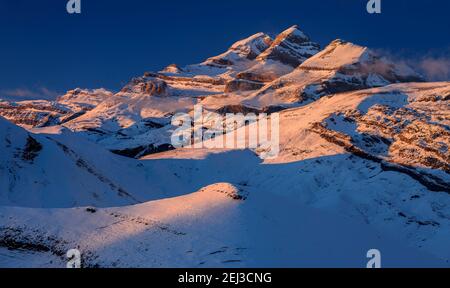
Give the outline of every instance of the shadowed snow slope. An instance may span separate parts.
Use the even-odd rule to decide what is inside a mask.
[[[135,204],[145,200],[156,199],[165,195],[148,179],[149,175],[135,161],[117,156],[88,141],[64,131],[59,135],[32,134],[0,117],[0,144],[3,151],[0,157],[0,188],[0,204],[11,206],[40,207],[70,207],[88,205],[103,206]]]
[[[445,267],[444,261],[406,247],[401,238],[393,239],[380,235],[362,222],[347,217],[300,205],[281,195],[276,196],[262,191],[244,198],[239,198],[239,188],[226,183],[217,183],[185,196],[151,202],[133,207],[100,209],[83,208],[60,210],[33,210],[18,208],[0,208],[0,216],[4,225],[13,227],[17,223],[26,223],[21,230],[15,231],[2,230],[3,237],[17,241],[34,241],[56,253],[72,247],[80,247],[85,267],[364,267],[367,261],[366,252],[375,246],[383,252],[383,263],[384,267],[407,266]],[[52,222],[40,235],[41,224]],[[55,256],[47,252],[44,258]]]

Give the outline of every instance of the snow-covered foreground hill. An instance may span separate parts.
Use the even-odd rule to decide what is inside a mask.
[[[0,215],[3,223],[13,228],[0,230],[9,247],[22,248],[15,252],[0,250],[0,266],[58,266],[62,264],[61,257],[69,249],[76,247],[82,251],[85,267],[321,267],[364,267],[367,261],[366,254],[369,249],[376,247],[383,252],[383,262],[386,267],[405,266],[445,266],[449,264],[429,254],[420,252],[404,245],[404,236],[392,238],[381,234],[361,221],[320,209],[315,209],[298,203],[285,195],[275,195],[265,190],[243,189],[224,183],[218,183],[204,188],[197,192],[174,198],[155,201],[130,207],[101,209],[76,208],[72,209],[47,209],[1,208]],[[34,262],[26,262],[37,258]]]
[[[172,195],[165,193],[166,189],[177,190],[176,177],[169,175],[162,182],[152,183],[152,178],[157,175],[148,170],[142,168],[136,161],[115,155],[99,146],[65,130],[57,130],[58,134],[33,134],[0,118],[0,146],[2,150],[0,157],[0,205],[42,208],[57,208],[93,205],[100,207],[115,205],[129,205]]]
[[[294,25],[273,39],[266,34],[259,33],[237,42],[225,52],[197,64],[181,67],[170,65],[160,72],[149,72],[132,80],[119,92],[74,89],[55,101],[0,102],[0,114],[15,124],[0,118],[0,243],[0,267],[64,267],[68,249],[79,249],[86,267],[366,267],[366,252],[371,249],[380,249],[383,267],[450,267],[450,155],[450,82],[426,83],[412,70],[381,58],[367,48],[339,40],[334,41],[322,50]],[[279,111],[279,154],[273,159],[260,160],[261,149],[174,149],[169,139],[176,126],[171,125],[171,117],[178,112],[192,113],[195,104],[202,105],[205,111],[223,115],[231,112],[254,113]],[[237,131],[255,128],[250,124]]]

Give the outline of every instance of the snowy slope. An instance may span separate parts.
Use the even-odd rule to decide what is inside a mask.
[[[400,82],[410,82],[421,81],[420,76],[407,67],[397,65],[379,57],[367,48],[340,40],[335,40],[319,53],[308,59],[304,62],[292,72],[273,81],[262,88],[255,94],[250,102],[253,105],[263,106],[286,104],[297,102],[309,102],[326,95],[348,91],[357,90],[373,87],[378,87]]]
[[[102,88],[100,89],[89,90],[77,88],[69,91],[64,95],[58,98],[57,101],[59,104],[64,105],[72,109],[73,111],[90,110],[109,98],[113,96],[112,92]]]
[[[421,83],[397,84],[384,87],[339,94],[323,98],[305,106],[284,111],[280,114],[280,155],[274,159],[266,159],[263,166],[248,167],[248,174],[237,179],[225,177],[220,180],[244,184],[258,191],[272,191],[309,206],[324,208],[365,221],[370,226],[387,235],[406,235],[408,245],[422,249],[448,260],[449,251],[445,244],[449,229],[450,186],[448,148],[450,144],[448,131],[450,82],[436,83]],[[178,158],[184,154],[176,151],[165,153],[159,157]],[[187,149],[185,158],[194,158]],[[208,159],[208,152],[202,157]],[[413,115],[417,120],[411,122]]]
[[[0,157],[0,204],[10,206],[39,207],[70,207],[88,205],[102,206],[135,204],[146,200],[157,199],[166,195],[162,189],[152,183],[147,171],[143,169],[134,161],[117,156],[92,143],[64,130],[60,135],[32,134],[0,118],[0,141],[3,153]]]
[[[366,252],[376,246],[384,253],[383,263],[385,267],[406,266],[446,267],[445,262],[425,253],[417,252],[403,244],[402,237],[392,238],[381,236],[361,221],[297,204],[287,197],[272,195],[265,190],[241,199],[239,188],[226,183],[216,183],[191,194],[179,197],[151,202],[131,207],[100,209],[87,208],[39,210],[16,208],[0,208],[0,219],[3,219],[0,234],[10,241],[10,245],[21,243],[32,255],[41,254],[43,259],[53,259],[57,264],[69,248],[77,247],[81,251],[85,267],[364,267],[367,262]],[[45,247],[50,251],[33,251],[33,245]],[[19,256],[10,252],[10,256],[21,265]],[[22,229],[10,230],[4,227],[13,227],[20,223]],[[47,226],[42,227],[42,223],[52,223]],[[9,218],[12,214],[19,217]]]

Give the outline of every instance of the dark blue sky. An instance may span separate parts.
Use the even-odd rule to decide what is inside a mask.
[[[65,9],[67,0],[0,0],[0,93],[0,97],[15,95],[32,98],[49,97],[75,87],[91,88],[104,87],[117,90],[133,76],[141,75],[145,71],[158,70],[170,63],[187,64],[194,63],[222,52],[237,40],[258,32],[277,33],[294,24],[298,24],[313,40],[325,45],[336,38],[341,38],[355,43],[390,52],[401,58],[416,59],[423,57],[437,57],[444,60],[449,59],[450,35],[450,1],[444,0],[423,1],[415,0],[382,0],[382,15],[369,15],[365,8],[367,0],[240,0],[215,1],[211,0],[196,1],[106,0],[82,0],[82,15],[69,15]]]

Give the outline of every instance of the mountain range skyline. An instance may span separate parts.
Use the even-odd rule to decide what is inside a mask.
[[[25,51],[38,54],[49,42],[35,34],[37,46],[22,47],[8,60],[17,63],[9,73],[1,72],[2,89],[17,96],[0,101],[0,267],[171,268],[276,268],[449,267],[450,199],[450,83],[445,58],[414,63],[393,57],[384,57],[379,48],[341,37],[351,31],[324,21],[315,28],[332,37],[324,43],[309,23],[304,26],[288,11],[283,21],[273,20],[272,28],[290,21],[276,32],[260,29],[263,25],[255,18],[239,16],[236,29],[206,21],[217,16],[213,3],[200,7],[177,6],[175,2],[155,5],[175,17],[181,7],[200,13],[206,10],[211,13],[195,20],[204,28],[180,27],[177,19],[165,28],[159,21],[156,27],[165,35],[161,41],[144,26],[132,31],[138,21],[131,12],[141,6],[130,5],[118,12],[117,2],[111,2],[111,6],[85,5],[79,21],[93,20],[91,31],[113,28],[90,13],[93,6],[107,15],[115,14],[120,28],[129,32],[111,51],[121,51],[129,56],[116,54],[97,70],[98,62],[82,53],[92,50],[94,55],[110,44],[109,37],[69,43],[68,50],[63,49],[65,36],[56,37],[60,50],[48,49],[47,56],[28,62],[18,54]],[[420,47],[436,48],[449,39],[445,36],[415,32],[415,39],[406,31],[398,40],[419,52]],[[60,93],[44,86],[34,88],[14,88],[14,84],[49,77],[61,87],[71,84],[68,90]],[[57,73],[62,57],[77,50],[66,73]],[[287,9],[281,5],[261,8],[260,2],[253,13],[276,13]],[[233,11],[238,15],[247,4],[222,10],[218,14]],[[48,24],[56,19],[37,14],[24,22],[39,18]],[[121,84],[109,90],[107,85],[83,85],[104,82]],[[249,33],[241,22],[253,23],[256,28]],[[141,43],[155,43],[143,54],[133,52],[147,47]],[[139,59],[139,65],[120,65],[131,59]],[[85,69],[81,75],[70,71],[74,66]],[[61,26],[51,28],[65,30],[65,20],[57,19]],[[114,78],[102,69],[120,71]],[[389,18],[389,8],[401,6],[385,5],[383,10]],[[219,31],[227,31],[220,41],[215,41]],[[200,47],[196,52],[186,50],[186,45]],[[345,7],[340,0],[328,8]],[[442,77],[443,81],[431,80],[432,74]],[[28,8],[42,8],[33,1]],[[425,41],[438,36],[441,42]],[[19,0],[8,8],[26,3]],[[54,5],[50,13],[61,13]],[[63,79],[74,76],[73,84]],[[362,26],[351,29],[357,35]],[[69,38],[81,36],[75,30]],[[205,37],[203,28],[214,36]],[[343,26],[355,23],[350,18]],[[427,68],[431,75],[420,73]],[[337,9],[332,15],[342,16]]]
[[[346,1],[327,1],[313,4],[309,1],[294,1],[278,2],[264,1],[256,7],[232,2],[223,7],[213,4],[204,5],[198,2],[189,6],[175,0],[171,5],[173,17],[167,18],[167,5],[147,3],[135,0],[130,5],[123,5],[119,2],[99,3],[83,2],[83,13],[79,15],[66,14],[64,4],[60,7],[52,1],[43,0],[38,2],[18,1],[0,1],[1,25],[0,32],[4,35],[5,43],[0,49],[0,97],[12,100],[37,99],[41,98],[52,99],[73,88],[105,88],[116,92],[125,85],[127,80],[146,71],[158,71],[172,62],[181,66],[201,61],[204,55],[215,55],[227,48],[237,39],[242,39],[260,31],[274,35],[296,23],[315,41],[324,47],[337,38],[370,47],[379,53],[414,66],[429,80],[446,80],[449,75],[450,43],[444,35],[448,28],[444,15],[431,17],[431,13],[443,13],[449,9],[446,1],[427,3],[420,1],[389,1],[383,4],[383,14],[371,15],[365,12],[365,2],[350,4]],[[207,16],[211,24],[205,26],[196,20],[197,14],[204,14],[210,11],[218,17]],[[146,25],[144,21],[146,12],[155,15],[154,23],[165,23],[163,30],[152,24]],[[235,23],[219,23],[228,13],[236,13]],[[104,24],[92,29],[93,20]],[[115,20],[127,17],[126,23]],[[202,42],[206,38],[210,39],[207,44]],[[248,16],[240,16],[245,10]],[[38,72],[34,67],[42,67]],[[340,21],[345,16],[346,22]],[[326,26],[331,29],[318,28]]]

